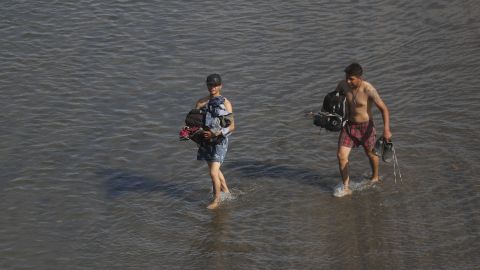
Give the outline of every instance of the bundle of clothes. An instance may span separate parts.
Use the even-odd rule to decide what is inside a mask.
[[[207,143],[216,143],[224,137],[222,136],[217,136],[206,141],[203,134],[206,131],[210,131],[216,134],[223,134],[226,132],[223,130],[229,126],[233,119],[233,114],[226,111],[224,104],[225,98],[220,96],[210,99],[206,107],[199,109],[192,109],[187,115],[185,121],[185,126],[180,130],[179,135],[180,140],[191,140],[198,144]]]

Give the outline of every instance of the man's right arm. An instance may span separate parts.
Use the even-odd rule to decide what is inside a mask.
[[[206,98],[202,98],[197,101],[196,104],[195,108],[197,109],[201,109],[201,108],[205,107],[205,106],[208,101],[208,97]]]

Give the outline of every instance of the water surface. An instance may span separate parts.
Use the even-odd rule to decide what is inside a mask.
[[[6,1],[2,6],[0,24],[1,43],[0,158],[0,206],[3,212],[0,222],[0,269],[473,269],[478,265],[479,235],[479,120],[475,117],[479,111],[480,7],[476,1],[272,1],[261,3],[254,1],[171,1],[137,1]],[[335,155],[337,134],[320,131],[302,113],[319,109],[324,96],[343,78],[343,68],[355,60],[364,66],[366,79],[376,86],[391,112],[391,126],[404,182],[395,183],[392,164],[381,163],[382,185],[356,191],[353,196],[339,199],[331,196],[340,179]],[[210,196],[210,182],[206,165],[195,160],[195,144],[177,141],[185,114],[206,91],[204,77],[216,71],[224,78],[223,94],[233,102],[237,126],[223,170],[236,198],[215,211],[205,210]],[[351,176],[357,184],[368,178],[369,164],[358,148],[351,154]],[[374,116],[379,129],[383,128],[380,114]]]

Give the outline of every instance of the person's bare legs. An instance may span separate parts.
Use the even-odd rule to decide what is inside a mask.
[[[209,209],[214,209],[218,207],[220,202],[220,198],[222,185],[222,182],[219,175],[220,175],[220,165],[222,165],[218,162],[209,162],[208,165],[210,170],[210,174],[212,182],[214,197],[213,201],[206,207]]]
[[[224,176],[220,169],[219,170],[219,176],[221,183],[221,191],[225,193],[230,193],[226,183],[225,177]]]
[[[370,164],[372,172],[371,181],[372,184],[377,183],[379,180],[379,158],[375,153],[374,149],[369,150],[365,148],[365,150],[364,148],[366,154],[369,159]]]
[[[352,192],[350,188],[349,187],[349,165],[348,158],[352,148],[347,147],[343,146],[339,146],[338,150],[337,151],[337,156],[339,164],[339,168],[343,183],[343,187],[345,194],[346,195],[350,195]]]

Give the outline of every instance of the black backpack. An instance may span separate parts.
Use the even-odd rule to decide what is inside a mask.
[[[203,128],[205,124],[205,121],[206,111],[201,109],[192,109],[187,115],[185,121],[185,125],[189,127],[194,127]]]
[[[314,124],[321,127],[331,131],[340,131],[342,128],[346,120],[346,98],[343,92],[338,91],[334,91],[329,93],[325,96],[321,112],[314,115]]]

